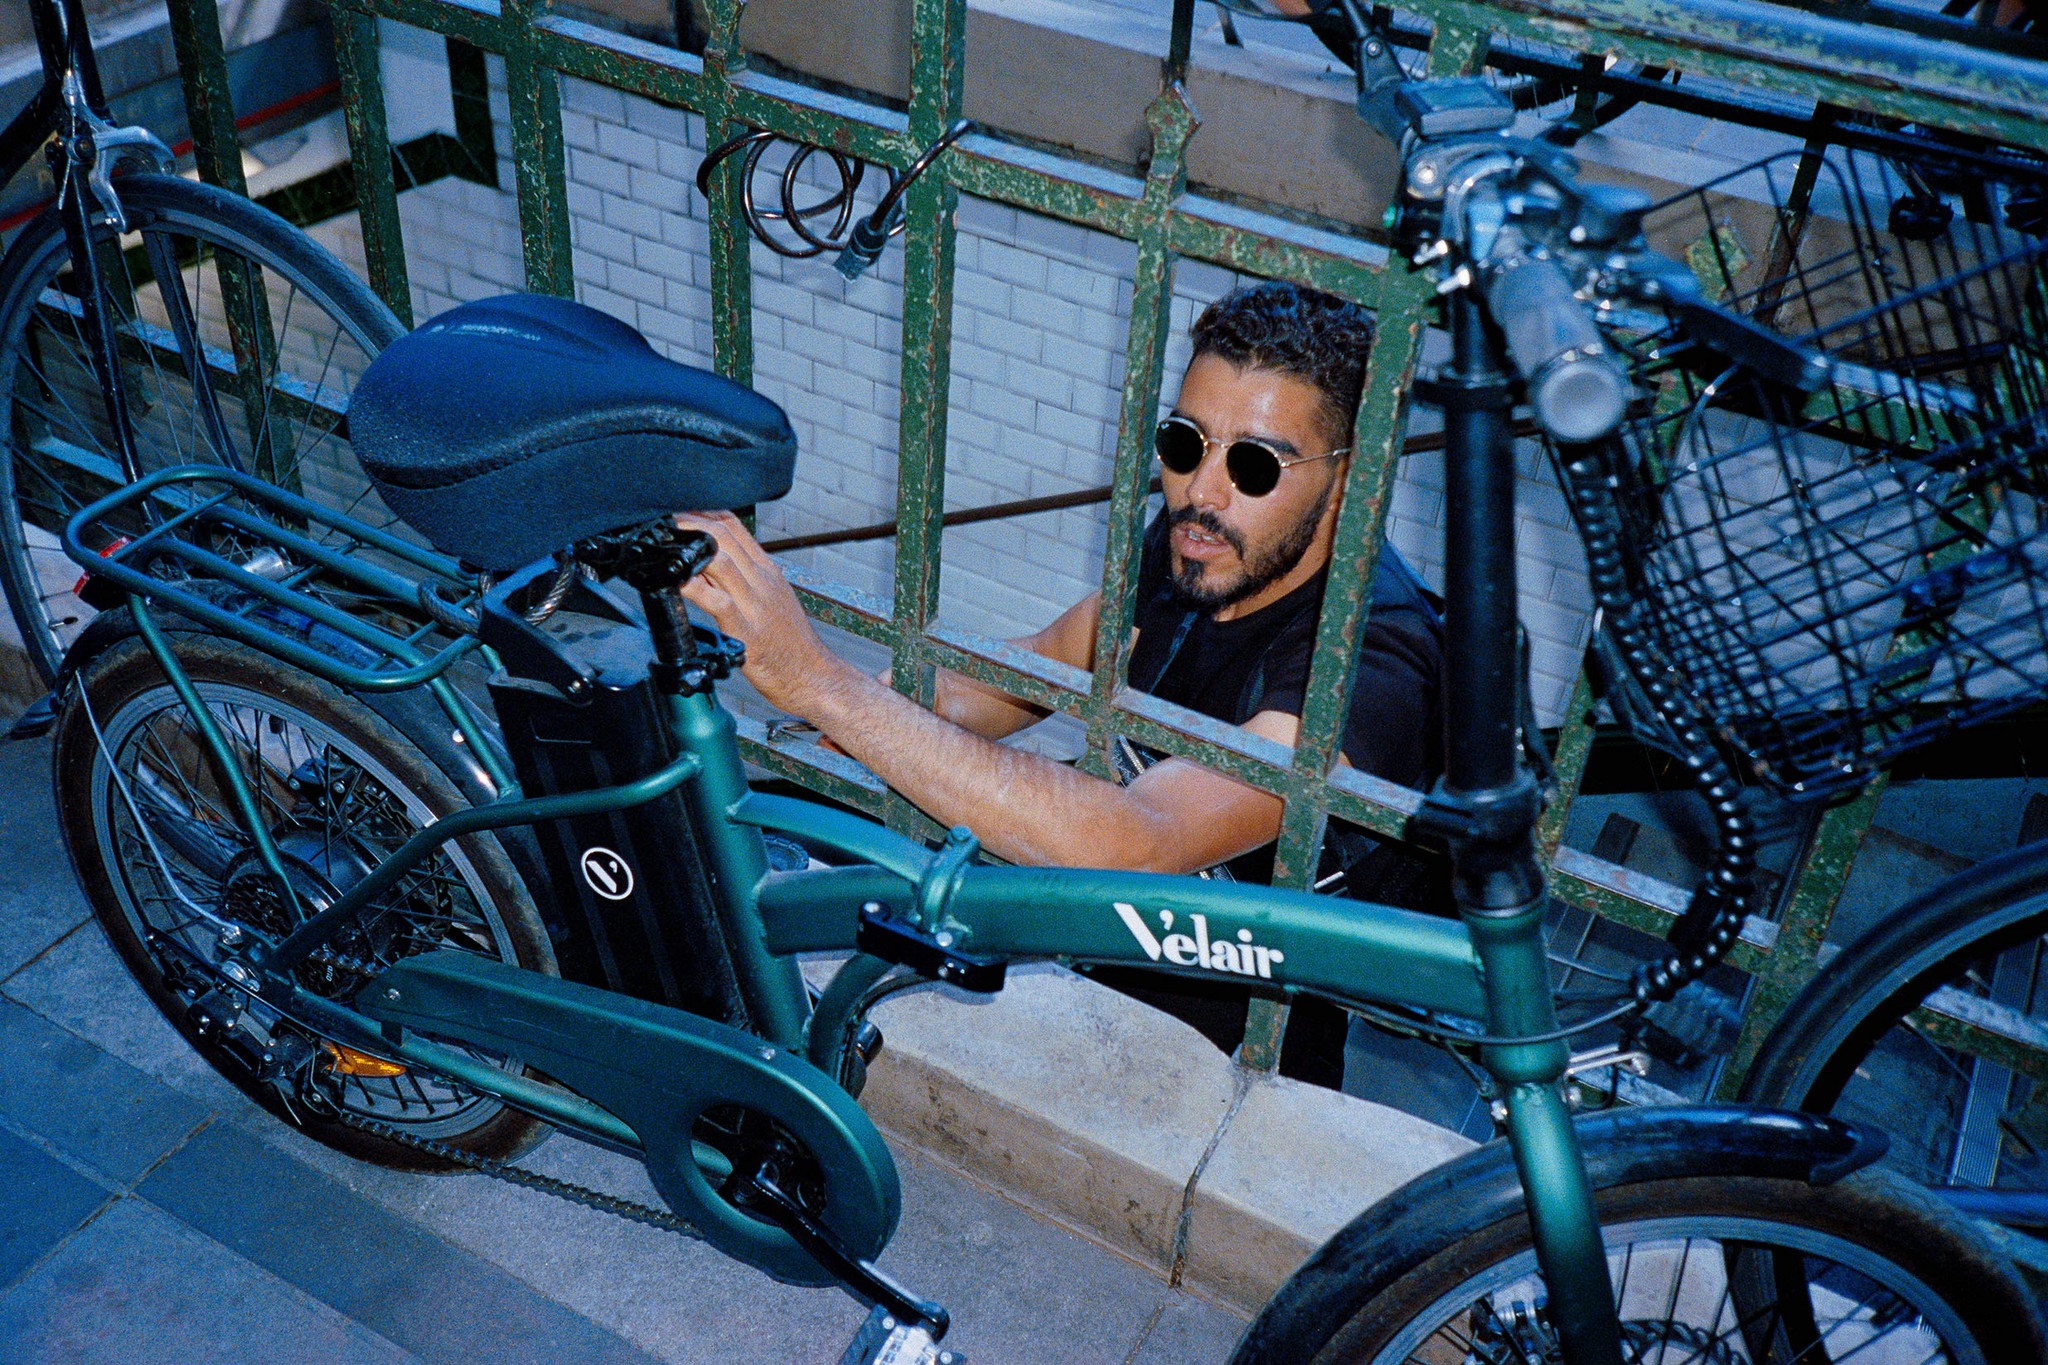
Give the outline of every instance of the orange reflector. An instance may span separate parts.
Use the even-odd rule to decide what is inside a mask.
[[[377,1058],[329,1041],[322,1044],[330,1060],[331,1069],[338,1074],[386,1078],[405,1074],[405,1066]]]

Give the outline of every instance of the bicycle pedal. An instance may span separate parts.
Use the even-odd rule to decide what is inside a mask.
[[[881,1305],[876,1305],[840,1360],[839,1365],[966,1365],[966,1357],[957,1351],[939,1348],[926,1324],[900,1322]]]

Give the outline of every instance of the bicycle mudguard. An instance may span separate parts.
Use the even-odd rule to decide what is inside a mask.
[[[782,1229],[742,1211],[720,1194],[692,1154],[698,1120],[710,1110],[735,1109],[771,1120],[806,1150],[822,1186],[821,1220],[844,1250],[865,1262],[880,1254],[900,1216],[900,1187],[893,1159],[868,1117],[840,1087],[800,1056],[729,1026],[658,1004],[507,966],[475,955],[437,950],[401,961],[361,990],[355,1007],[373,1019],[516,1057],[615,1115],[639,1136],[648,1173],[666,1202],[713,1246],[787,1283],[825,1286],[839,1281]]]
[[[391,692],[349,691],[349,695],[396,729],[447,777],[467,800],[480,805],[497,798],[498,790],[478,757],[455,736],[441,707],[424,689]],[[141,632],[131,612],[123,605],[97,613],[66,649],[51,691],[22,717],[12,737],[31,738],[53,725],[72,681],[89,672],[100,656]],[[551,944],[563,943],[573,932],[538,891],[548,885],[548,871],[531,829],[513,825],[492,832],[539,905]],[[478,730],[503,755],[504,747],[496,716],[471,704],[467,711]],[[168,635],[190,632],[218,638],[204,626],[170,609],[158,613]],[[332,634],[319,642],[331,650],[345,649],[351,642]],[[35,710],[49,702],[46,714]],[[278,668],[295,667],[280,660]]]
[[[1882,1133],[1810,1113],[1735,1105],[1671,1105],[1582,1115],[1574,1121],[1592,1189],[1696,1177],[1766,1177],[1827,1186],[1879,1159],[1889,1142]],[[1412,1218],[1417,1209],[1456,1209],[1461,1227],[1478,1229],[1521,1214],[1527,1202],[1508,1142],[1499,1138],[1410,1180],[1342,1228],[1295,1270],[1291,1283],[1313,1278],[1352,1284],[1369,1276],[1387,1280],[1443,1251],[1445,1243],[1431,1220]],[[1269,1306],[1240,1341],[1233,1361],[1293,1361],[1288,1343],[1308,1326]],[[1302,1293],[1293,1304],[1320,1302],[1318,1293]]]
[[[481,803],[498,795],[485,767],[465,745],[452,739],[446,714],[422,687],[393,692],[349,691],[351,697],[379,715],[416,745],[470,800]],[[98,612],[66,649],[50,694],[60,700],[73,680],[88,672],[100,657],[125,640],[141,636],[139,626],[125,604]],[[217,640],[218,633],[169,607],[155,612],[167,634],[194,633]],[[309,638],[345,663],[361,662],[347,652],[358,647],[337,632]],[[254,614],[275,630],[301,634],[311,622],[280,623],[277,608],[268,604],[251,602]],[[503,752],[496,717],[471,704],[468,713],[479,729]],[[289,662],[279,661],[277,667],[294,668]]]
[[[1639,1183],[1702,1177],[1759,1177],[1828,1185],[1880,1159],[1889,1143],[1882,1132],[1815,1115],[1734,1105],[1687,1105],[1611,1111],[1574,1119],[1592,1190]],[[1498,1139],[1410,1180],[1351,1221],[1298,1267],[1290,1283],[1307,1279],[1351,1283],[1374,1276],[1386,1281],[1446,1249],[1430,1220],[1411,1217],[1418,1209],[1455,1208],[1463,1227],[1482,1227],[1522,1213],[1527,1202],[1508,1142]],[[1268,1307],[1240,1343],[1234,1361],[1296,1360],[1287,1344],[1305,1331],[1305,1322]],[[1316,1294],[1297,1295],[1295,1303],[1316,1302]]]

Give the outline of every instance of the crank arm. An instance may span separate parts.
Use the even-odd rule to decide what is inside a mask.
[[[725,1193],[778,1225],[857,1297],[893,1315],[898,1322],[923,1326],[934,1343],[943,1337],[949,1325],[949,1312],[939,1305],[918,1299],[869,1262],[857,1258],[841,1247],[834,1236],[789,1195],[758,1164],[748,1172],[736,1168]]]

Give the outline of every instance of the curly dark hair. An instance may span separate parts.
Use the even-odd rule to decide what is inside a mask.
[[[1193,356],[1214,355],[1238,366],[1279,371],[1314,385],[1324,396],[1324,413],[1333,439],[1347,442],[1361,397],[1365,359],[1375,334],[1373,317],[1357,304],[1304,286],[1283,282],[1266,282],[1237,289],[1207,306],[1192,328]]]

